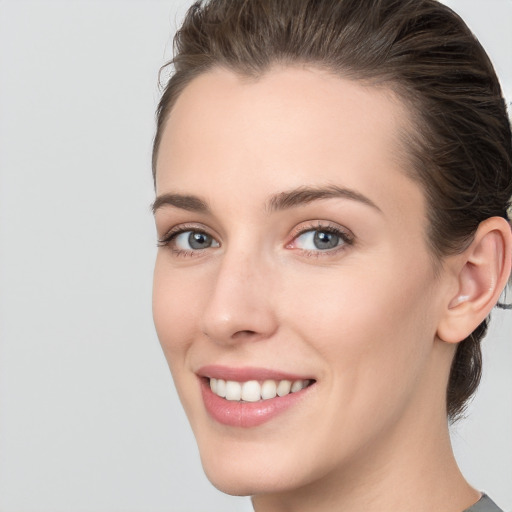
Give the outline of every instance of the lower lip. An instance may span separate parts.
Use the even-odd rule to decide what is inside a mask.
[[[257,402],[248,402],[230,401],[220,397],[213,393],[210,388],[208,379],[201,378],[201,391],[206,410],[213,419],[222,424],[229,426],[247,428],[255,427],[266,423],[302,400],[307,392],[313,386],[309,386],[299,391],[283,396]]]

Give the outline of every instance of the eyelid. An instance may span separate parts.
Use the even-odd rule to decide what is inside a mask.
[[[306,232],[316,230],[321,231],[323,230],[327,231],[338,232],[344,235],[348,239],[353,240],[355,237],[351,230],[339,224],[332,221],[322,220],[318,220],[314,219],[316,220],[311,220],[302,222],[294,227],[290,235],[291,241],[296,238],[300,235]]]
[[[354,244],[355,240],[354,234],[347,228],[337,223],[330,221],[314,220],[312,221],[305,221],[294,227],[289,236],[289,241],[285,244],[285,248],[290,249],[294,249],[307,256],[331,256],[338,252],[346,249]],[[212,248],[217,248],[222,246],[218,236],[202,223],[183,223],[171,227],[157,242],[158,247],[169,247],[176,255],[191,256],[198,256],[209,248],[188,250],[171,247],[171,242],[178,236],[189,231],[205,234],[212,238],[218,245]],[[326,249],[307,249],[293,246],[294,242],[302,235],[314,231],[322,231],[334,234],[340,237],[342,243],[332,248]]]
[[[167,230],[164,235],[158,238],[157,243],[157,247],[164,247],[170,244],[170,242],[174,239],[179,235],[188,231],[193,231],[199,233],[203,233],[211,237],[220,245],[220,242],[217,236],[210,231],[207,227],[200,223],[182,223],[174,226]],[[193,252],[200,252],[197,250]]]
[[[314,221],[307,221],[306,224],[302,223],[296,226],[292,231],[290,235],[291,240],[286,244],[286,248],[291,249],[296,249],[315,256],[328,255],[332,255],[337,252],[344,249],[348,246],[354,245],[355,240],[355,236],[350,230],[336,223],[329,221],[316,220]],[[333,248],[324,250],[319,249],[315,250],[311,250],[293,247],[293,243],[302,235],[314,231],[322,231],[335,234],[339,236],[343,243]]]

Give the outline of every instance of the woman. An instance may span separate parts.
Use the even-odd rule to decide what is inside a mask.
[[[252,495],[255,512],[294,511],[499,511],[496,505],[464,480],[452,455],[447,420],[457,420],[478,384],[481,370],[480,342],[486,331],[488,316],[506,285],[511,272],[512,238],[509,216],[512,193],[511,132],[500,88],[489,58],[459,17],[435,0],[213,0],[193,5],[176,37],[175,70],[159,104],[153,161],[156,192],[154,207],[159,243],[154,282],[154,323],[197,441],[204,469],[214,485],[229,494]]]

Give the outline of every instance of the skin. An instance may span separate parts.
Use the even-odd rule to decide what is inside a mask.
[[[220,68],[192,80],[179,97],[166,124],[157,161],[157,196],[177,194],[198,196],[208,207],[208,211],[192,210],[164,203],[155,212],[158,237],[162,239],[172,228],[199,229],[212,236],[213,246],[195,252],[176,239],[159,247],[154,276],[154,318],[157,332],[199,447],[203,466],[212,483],[226,493],[252,495],[255,511],[350,511],[430,511],[461,512],[480,498],[461,476],[453,457],[448,434],[445,398],[449,369],[456,345],[439,339],[440,326],[446,329],[446,310],[457,295],[459,258],[435,271],[426,241],[426,210],[423,192],[406,174],[406,158],[397,133],[410,128],[406,110],[390,92],[336,77],[316,68],[290,67],[273,69],[254,81]],[[215,422],[205,410],[196,372],[207,363],[234,367],[255,366],[315,377],[316,382],[304,400],[268,422],[253,428],[228,427]],[[353,197],[331,197],[270,211],[267,203],[272,196],[305,186],[315,189],[334,185],[364,195],[374,206]],[[299,232],[327,227],[342,228],[353,240],[329,250],[315,250]]]

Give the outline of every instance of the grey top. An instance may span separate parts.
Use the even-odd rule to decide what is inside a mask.
[[[484,494],[480,500],[476,504],[469,508],[463,512],[503,512],[488,496]]]

